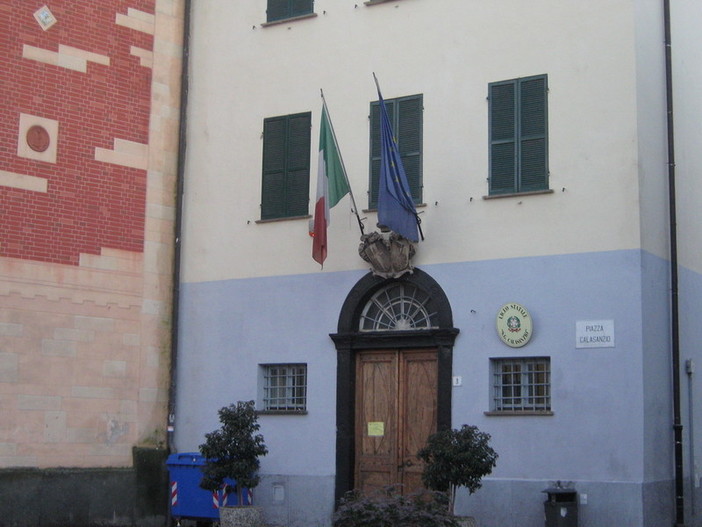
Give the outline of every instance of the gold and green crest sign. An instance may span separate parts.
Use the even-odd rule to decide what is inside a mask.
[[[516,303],[509,303],[502,306],[498,312],[496,319],[496,326],[499,337],[506,344],[511,347],[517,348],[526,345],[529,341],[532,335],[533,329],[532,319],[527,309],[521,305]]]

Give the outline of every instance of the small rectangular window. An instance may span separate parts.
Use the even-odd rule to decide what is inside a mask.
[[[546,357],[527,358],[491,359],[492,383],[492,412],[524,413],[535,412],[550,412],[551,408],[550,379],[550,358]]]
[[[307,364],[268,364],[261,366],[263,375],[263,411],[272,412],[281,412],[298,413],[307,411]]]
[[[309,14],[313,13],[314,0],[268,0],[267,5],[267,22],[272,22]]]
[[[489,195],[522,193],[548,190],[548,166],[547,75],[530,77],[492,83],[489,86],[490,166]]]

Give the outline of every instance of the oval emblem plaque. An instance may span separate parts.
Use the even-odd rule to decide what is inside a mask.
[[[507,303],[499,309],[496,319],[496,327],[498,335],[503,342],[509,346],[515,348],[521,347],[527,344],[531,338],[533,331],[533,326],[532,319],[527,309],[521,305],[516,303]]]

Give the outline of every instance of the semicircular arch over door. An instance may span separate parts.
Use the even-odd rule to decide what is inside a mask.
[[[421,485],[421,467],[414,456],[430,432],[451,427],[451,388],[453,344],[459,331],[453,327],[452,311],[444,291],[430,275],[416,268],[413,273],[394,279],[383,279],[369,273],[356,283],[347,296],[341,310],[336,334],[330,335],[337,348],[337,382],[336,495],[337,501],[349,490],[358,489],[366,493],[388,484],[401,484],[409,491]]]

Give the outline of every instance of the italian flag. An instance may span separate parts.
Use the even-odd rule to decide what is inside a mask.
[[[330,222],[330,215],[329,210],[333,207],[350,191],[345,171],[342,163],[333,129],[327,113],[326,104],[323,104],[320,130],[318,176],[316,200],[314,218],[313,241],[313,248],[312,253],[313,259],[322,265],[327,256],[327,227]]]

